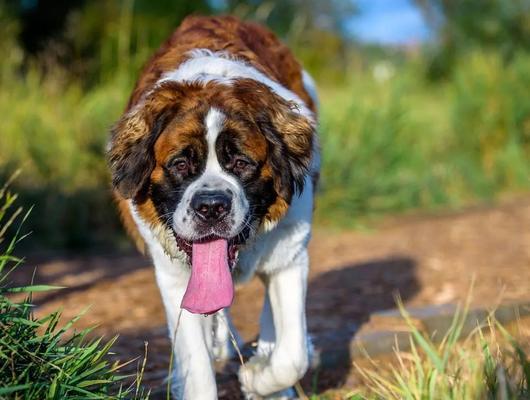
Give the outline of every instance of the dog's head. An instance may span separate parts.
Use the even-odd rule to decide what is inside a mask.
[[[170,81],[160,83],[125,114],[113,128],[109,152],[109,159],[114,187],[123,198],[129,198],[144,209],[143,218],[153,226],[161,224],[172,231],[179,247],[189,253],[191,243],[212,238],[227,239],[232,259],[238,245],[260,228],[273,225],[284,216],[294,195],[303,189],[304,179],[311,161],[314,121],[309,113],[302,113],[291,103],[278,96],[268,87],[254,80],[240,79],[228,85],[216,82],[200,83],[181,83]]]

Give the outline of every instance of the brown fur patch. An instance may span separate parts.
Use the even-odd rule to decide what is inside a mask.
[[[276,201],[269,208],[267,214],[266,214],[262,223],[263,226],[269,223],[275,224],[284,217],[289,207],[289,203],[282,197],[278,196]]]
[[[166,82],[148,96],[142,105],[132,109],[123,116],[112,129],[111,146],[108,156],[114,186],[122,197],[127,198],[134,197],[145,183],[154,165],[154,157],[152,153],[153,145],[161,131],[157,126],[162,127],[165,119],[169,119],[176,113],[185,94],[182,90],[182,86],[172,82]]]

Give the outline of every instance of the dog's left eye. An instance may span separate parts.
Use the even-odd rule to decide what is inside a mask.
[[[248,161],[241,159],[236,159],[235,161],[234,168],[237,170],[241,170],[245,169],[248,165],[249,164]]]

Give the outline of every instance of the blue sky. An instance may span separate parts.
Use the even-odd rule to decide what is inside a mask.
[[[354,36],[364,42],[387,44],[391,45],[412,43],[422,41],[428,38],[429,32],[420,12],[414,5],[411,0],[355,0],[360,12],[358,16],[354,17],[348,25],[348,28]]]

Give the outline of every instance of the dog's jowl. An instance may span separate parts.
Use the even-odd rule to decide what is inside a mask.
[[[292,385],[307,371],[310,347],[306,330],[305,306],[306,284],[309,263],[307,245],[311,232],[314,187],[318,175],[319,161],[316,131],[316,91],[312,81],[287,48],[270,32],[261,26],[228,17],[193,17],[185,20],[149,61],[140,76],[123,115],[112,129],[108,154],[115,196],[126,227],[140,248],[151,255],[164,305],[175,356],[172,392],[177,399],[216,399],[217,391],[212,360],[234,356],[229,330],[238,338],[230,322],[229,309],[234,297],[234,284],[241,284],[257,274],[267,289],[260,321],[260,336],[255,354],[239,371],[239,381],[247,398],[290,397]]]

